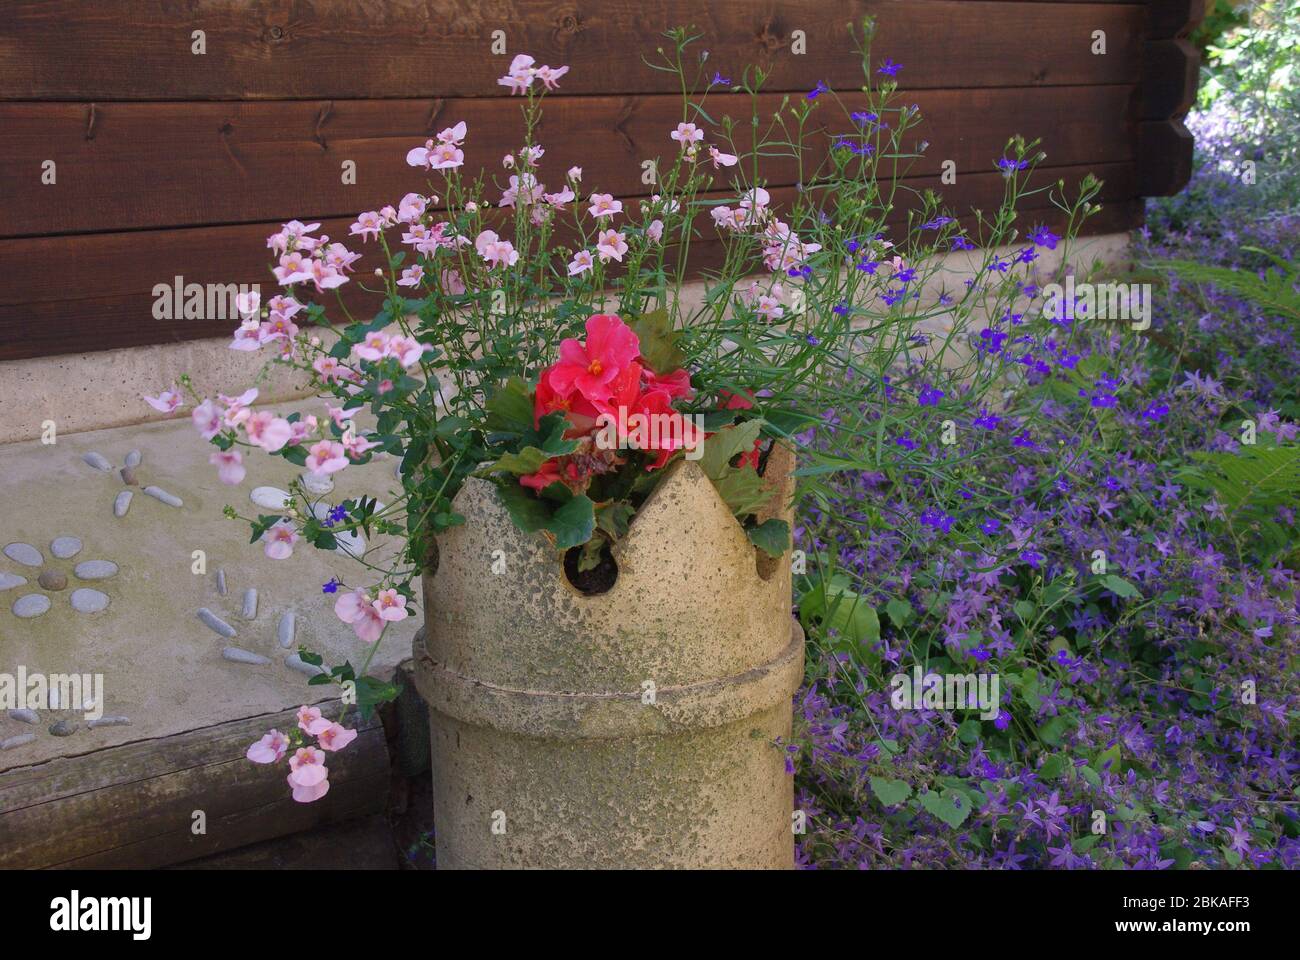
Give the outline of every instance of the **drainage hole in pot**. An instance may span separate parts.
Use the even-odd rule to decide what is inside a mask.
[[[602,547],[598,562],[595,566],[585,570],[580,570],[579,565],[583,547],[575,547],[566,551],[564,558],[564,570],[569,583],[584,595],[596,595],[604,593],[612,588],[618,577],[618,567],[612,555],[608,541]]]

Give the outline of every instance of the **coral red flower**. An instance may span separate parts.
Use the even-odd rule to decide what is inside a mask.
[[[544,463],[539,471],[532,474],[521,476],[519,480],[521,485],[540,492],[556,482],[563,482],[558,458],[554,458]]]
[[[567,393],[561,393],[555,390],[550,381],[550,373],[554,366],[542,371],[534,395],[534,426],[538,425],[543,417],[554,412],[564,412],[572,426],[564,435],[568,438],[584,435],[593,429],[599,412],[592,403],[572,389]]]
[[[694,394],[688,371],[681,369],[665,375],[658,375],[648,367],[644,367],[643,374],[647,390],[661,390],[665,392],[673,399],[683,398],[688,399]]]
[[[575,390],[592,403],[608,400],[612,392],[611,383],[638,357],[640,344],[636,335],[618,316],[598,314],[589,317],[586,323],[587,340],[585,344],[571,338],[562,341],[560,347],[560,360],[548,372],[549,385],[558,395],[567,396]]]

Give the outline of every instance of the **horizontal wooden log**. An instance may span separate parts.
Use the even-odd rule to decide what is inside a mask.
[[[0,270],[15,280],[0,289],[0,360],[105,349],[230,335],[235,321],[156,320],[152,315],[152,287],[181,275],[187,283],[262,283],[267,296],[272,288],[264,237],[279,225],[265,223],[186,230],[143,231],[0,241]],[[1064,178],[1068,191],[1091,169],[1105,181],[1101,198],[1107,204],[1124,204],[1137,196],[1136,165],[1125,163],[1084,167],[1039,169],[1034,182],[1043,186]],[[990,214],[999,206],[1004,187],[999,174],[964,174],[944,192],[949,208],[958,212],[977,206]],[[690,268],[694,274],[721,266],[723,244],[706,239],[693,244]],[[1059,225],[1060,219],[1045,193],[1038,193],[1021,204],[1026,229],[1036,221]],[[348,283],[344,302],[373,314],[377,301]],[[1091,232],[1129,228],[1139,223],[1130,210],[1119,220],[1089,222]],[[358,265],[358,276],[375,265],[375,245],[352,245],[367,255]],[[937,176],[905,180],[903,184],[917,190],[942,188]],[[904,224],[913,195],[903,190],[892,224]],[[321,231],[332,236],[346,236],[348,220],[323,221]],[[776,206],[788,205],[794,196],[792,187],[772,190]],[[712,227],[700,218],[703,237],[711,237]]]
[[[1152,40],[1169,39],[1188,36],[1204,19],[1210,0],[1147,0],[1148,16],[1145,35]]]
[[[1138,191],[1141,196],[1171,196],[1179,192],[1190,180],[1193,166],[1194,138],[1179,118],[1160,121],[1144,121],[1138,125]]]
[[[806,90],[819,80],[849,89],[862,83],[861,65],[844,26],[870,13],[879,19],[873,57],[905,64],[899,81],[909,88],[1064,85],[1137,82],[1147,10],[1142,4],[1012,2],[1005,0],[791,0],[703,4],[692,0],[387,0],[383,3],[220,0],[182,6],[167,0],[13,0],[0,21],[0,100],[298,99],[396,97],[498,96],[505,89],[497,84],[515,53],[532,53],[540,63],[571,65],[562,87],[568,94],[672,93],[678,81],[641,62],[666,42],[660,34],[672,26],[696,23],[701,38],[692,51],[709,50],[704,76],[719,71],[735,80],[750,63],[769,70],[768,90]],[[1092,33],[1103,29],[1109,42],[1104,57],[1092,54]],[[493,31],[503,31],[506,53],[493,53]],[[203,53],[194,53],[196,31],[202,31]]]
[[[1141,100],[1141,118],[1145,120],[1159,120],[1185,116],[1195,100],[1199,81],[1200,63],[1200,52],[1186,39],[1170,39],[1147,44]]]
[[[257,766],[244,758],[244,750],[271,727],[287,730],[296,722],[293,711],[225,723],[166,738],[138,742],[0,772],[0,868],[83,867],[159,867],[384,808],[389,773],[386,739],[376,718],[360,726],[358,739],[330,759],[331,792],[313,804],[297,804],[288,796],[285,765]],[[193,813],[200,809],[206,816],[206,834],[193,834]],[[327,715],[336,716],[340,703],[321,704]]]
[[[465,120],[469,131],[463,176],[470,181],[483,169],[490,183],[506,181],[500,158],[519,149],[523,129],[517,103],[499,99],[285,101],[240,103],[0,103],[0,196],[8,198],[0,236],[42,235],[344,216],[396,202],[407,192],[441,187],[443,176],[407,166],[404,155],[443,127]],[[906,152],[928,141],[924,157],[899,161],[906,173],[936,172],[949,159],[960,172],[989,169],[1012,135],[1039,136],[1052,165],[1064,166],[1132,160],[1134,134],[1128,118],[1135,86],[1098,86],[1011,90],[922,90],[898,103],[919,106],[923,120],[905,135]],[[662,95],[634,97],[558,97],[550,101],[537,137],[548,150],[539,167],[540,180],[558,190],[570,165],[584,166],[584,188],[623,196],[644,193],[642,161],[658,158],[664,170],[679,149],[668,135],[682,116],[680,98]],[[816,168],[836,134],[855,129],[844,111],[863,107],[866,97],[848,95],[843,106],[822,102],[806,135],[805,171]],[[731,148],[714,128],[708,140],[739,152],[752,148],[752,106],[748,96],[723,94],[704,101],[712,118],[735,118],[738,147]],[[794,184],[801,172],[793,157],[765,156],[760,171],[770,184]],[[787,100],[777,93],[759,98],[757,109],[765,128]],[[45,159],[56,162],[56,183],[40,183]],[[343,182],[346,163],[354,164],[355,182]],[[725,169],[714,175],[720,187],[730,179]],[[897,114],[884,118],[896,128]]]

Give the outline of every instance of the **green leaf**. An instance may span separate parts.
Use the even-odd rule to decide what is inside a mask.
[[[755,512],[771,499],[772,494],[756,471],[747,468],[741,469],[725,467],[719,477],[713,478],[714,486],[721,498],[735,516],[742,517]]]
[[[832,629],[855,644],[872,644],[879,639],[880,627],[878,615],[866,599],[853,591],[840,579],[834,578],[829,582],[819,582],[800,599],[800,615],[806,626],[813,620],[818,620],[826,629]]]
[[[871,776],[869,781],[873,793],[884,806],[893,806],[905,802],[912,794],[912,788],[904,781]]]
[[[522,434],[533,429],[533,405],[531,391],[527,384],[519,377],[513,377],[502,387],[498,389],[486,403],[487,416],[485,422],[488,429],[497,432]]]
[[[496,485],[498,494],[517,528],[529,533],[543,529],[551,520],[552,509],[549,504],[535,497],[525,488],[513,482],[508,481]]]
[[[479,469],[474,476],[485,477],[497,472],[506,472],[516,476],[521,476],[536,473],[550,457],[540,449],[529,445],[517,453],[512,452],[504,454],[495,461]]]
[[[896,628],[903,628],[915,615],[915,611],[910,602],[900,598],[891,598],[886,604],[886,612]]]
[[[980,734],[980,721],[976,718],[971,717],[965,720],[958,726],[958,736],[962,743],[969,745],[973,745],[979,740]]]
[[[960,793],[950,788],[940,793],[932,790],[919,796],[920,803],[925,810],[940,819],[951,828],[957,828],[966,820],[972,810],[969,800]]]
[[[597,527],[616,540],[625,535],[629,528],[631,519],[635,514],[635,510],[630,503],[622,501],[612,501],[598,507],[595,514]]]
[[[639,339],[641,356],[653,372],[663,375],[674,372],[685,365],[687,357],[678,345],[683,331],[673,329],[673,322],[666,309],[661,308],[639,317],[631,322],[630,326]]]
[[[1067,759],[1063,756],[1059,754],[1054,754],[1046,759],[1038,771],[1039,777],[1044,780],[1054,780],[1060,777],[1068,763]]]
[[[733,427],[725,428],[705,439],[702,444],[702,455],[699,462],[704,473],[716,481],[721,478],[729,466],[731,460],[738,454],[750,450],[759,436],[763,421],[759,420],[749,420]]]
[[[764,523],[745,529],[749,539],[760,549],[770,557],[777,558],[782,557],[790,545],[790,527],[784,519],[767,519]]]
[[[551,517],[545,528],[555,536],[557,549],[564,550],[584,544],[591,539],[595,529],[595,519],[594,504],[585,494],[577,494],[559,507]]]
[[[1126,580],[1113,574],[1108,574],[1101,577],[1102,584],[1109,590],[1123,599],[1142,598],[1140,591],[1132,584]]]

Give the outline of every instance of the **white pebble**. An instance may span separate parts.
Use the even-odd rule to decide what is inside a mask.
[[[81,551],[83,545],[81,539],[71,536],[64,536],[52,540],[50,544],[51,553],[57,558],[62,559],[71,558]]]
[[[86,560],[74,566],[74,575],[83,580],[93,580],[106,579],[116,575],[119,569],[116,563],[106,560]]]
[[[26,566],[39,567],[45,562],[40,550],[29,544],[20,542],[13,542],[4,547],[3,553],[11,559]]]
[[[28,582],[26,578],[4,572],[0,572],[0,591],[7,590],[26,584]]]
[[[249,620],[255,619],[257,614],[258,594],[256,588],[247,588],[243,596],[242,615],[244,619]]]
[[[125,516],[129,508],[133,495],[133,491],[121,491],[114,500],[113,509],[115,517],[121,517]]]
[[[283,613],[278,624],[278,640],[281,647],[285,649],[292,647],[295,639],[296,617],[294,611],[290,610]]]
[[[250,494],[250,500],[255,504],[266,509],[277,510],[284,510],[292,496],[287,492],[271,486],[260,486],[253,489]]]
[[[11,709],[7,711],[7,715],[12,719],[29,724],[39,724],[39,716],[34,710],[22,708],[20,709]]]
[[[178,508],[183,506],[183,501],[179,498],[156,486],[150,486],[144,487],[143,492],[167,505]]]
[[[237,647],[229,646],[223,649],[222,656],[229,661],[239,663],[255,665],[263,665],[271,663],[267,657],[247,651]]]
[[[200,608],[197,612],[197,617],[205,624],[220,635],[227,638],[233,638],[237,635],[235,629],[207,608]]]
[[[97,452],[90,452],[83,455],[82,459],[85,463],[94,468],[106,472],[111,471],[112,467],[109,461]]]
[[[135,467],[139,465],[142,459],[141,452],[137,449],[136,449],[129,452],[125,458],[124,465],[128,467]]]
[[[6,750],[18,747],[36,740],[36,734],[31,733],[17,735],[0,741],[0,750]]]
[[[98,719],[86,721],[89,728],[130,725],[131,721],[126,716],[106,716]]]
[[[28,594],[18,599],[12,606],[12,611],[18,618],[29,619],[42,615],[50,609],[51,603],[49,597],[43,594]]]
[[[94,613],[99,612],[107,608],[110,602],[110,598],[102,592],[88,588],[80,588],[71,594],[69,601],[73,609],[81,613]]]
[[[219,595],[224,596],[228,595],[228,590],[224,568],[219,568],[216,575],[217,588]]]

